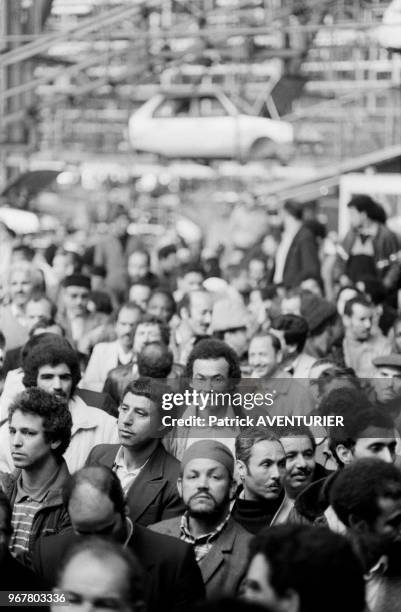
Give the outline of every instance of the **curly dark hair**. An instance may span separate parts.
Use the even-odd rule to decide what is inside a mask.
[[[70,412],[66,403],[54,396],[39,388],[33,387],[19,394],[9,408],[9,414],[8,419],[10,424],[12,419],[13,414],[17,411],[42,417],[45,441],[49,442],[61,441],[60,445],[52,452],[59,460],[68,447],[71,439],[72,419]]]
[[[46,338],[43,338],[43,342],[40,341],[42,335],[38,336],[39,341],[29,352],[26,356],[23,363],[23,370],[24,374],[23,381],[24,386],[28,388],[37,386],[38,370],[45,365],[55,366],[62,364],[66,364],[70,369],[72,380],[72,388],[71,392],[73,394],[81,378],[79,359],[77,354],[67,340],[54,334],[46,334]]]
[[[212,339],[203,339],[196,344],[192,350],[188,358],[185,369],[185,376],[188,380],[192,380],[194,361],[203,359],[210,360],[216,360],[223,357],[227,362],[229,366],[229,370],[228,375],[230,380],[234,382],[234,388],[239,383],[241,376],[240,362],[238,357],[234,350],[224,342],[220,340],[211,338]]]
[[[140,325],[156,325],[160,328],[161,340],[167,347],[170,340],[170,330],[169,326],[158,318],[151,315],[145,314],[138,320],[135,326],[134,334],[134,338],[137,330]]]

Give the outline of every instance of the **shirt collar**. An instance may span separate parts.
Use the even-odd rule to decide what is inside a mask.
[[[15,502],[18,503],[22,501],[27,497],[38,503],[43,503],[50,490],[52,486],[56,480],[59,474],[60,466],[58,466],[54,473],[50,477],[41,487],[32,494],[24,489],[22,478],[23,474],[22,471],[19,475],[16,482],[17,491],[16,492]]]
[[[188,512],[185,512],[181,518],[180,527],[180,532],[184,537],[190,539],[194,543],[206,542],[210,542],[216,539],[220,534],[226,526],[230,518],[230,512],[228,512],[226,516],[222,522],[216,526],[214,530],[207,534],[202,535],[195,538],[191,533],[189,525],[189,517]]]
[[[388,568],[388,560],[387,556],[383,555],[379,559],[375,565],[370,569],[368,573],[364,575],[365,580],[368,581],[373,579],[384,575]]]
[[[136,468],[128,468],[126,462],[124,458],[124,455],[123,446],[120,446],[115,458],[113,468],[114,466],[116,467],[124,469],[128,474],[137,474],[146,464],[149,460],[150,456],[148,457],[144,463],[140,466]]]

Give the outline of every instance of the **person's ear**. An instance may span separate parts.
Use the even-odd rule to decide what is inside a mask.
[[[244,479],[247,471],[246,464],[241,460],[237,460],[236,463],[237,471],[242,482]]]
[[[338,458],[341,462],[344,465],[348,465],[352,462],[354,458],[353,455],[352,450],[348,448],[343,444],[338,444],[335,449],[335,452]]]
[[[59,441],[54,441],[50,443],[50,447],[53,451],[57,449],[61,444],[61,440],[57,440]]]
[[[229,494],[230,501],[234,499],[235,497],[236,492],[238,484],[237,483],[234,477],[231,477],[231,481],[230,485]]]

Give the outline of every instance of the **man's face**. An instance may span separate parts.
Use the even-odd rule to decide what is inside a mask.
[[[360,438],[358,438],[354,447],[353,458],[356,459],[370,457],[378,458],[388,463],[394,463],[396,456],[396,444],[395,431],[383,429],[376,427],[368,427],[362,434]]]
[[[67,364],[62,363],[54,366],[48,365],[41,366],[38,371],[37,386],[45,391],[54,395],[66,401],[70,400],[72,387],[72,377],[70,369]]]
[[[131,392],[125,394],[119,407],[118,426],[120,442],[123,446],[139,448],[143,446],[147,446],[157,435],[160,427],[160,421],[158,408],[154,402],[146,397],[132,394]]]
[[[180,284],[180,287],[183,293],[187,293],[191,291],[198,290],[202,288],[202,284],[204,279],[202,273],[195,271],[190,271],[184,275]]]
[[[205,335],[208,333],[211,321],[212,313],[212,300],[210,295],[204,292],[196,292],[191,294],[190,301],[189,323],[195,335]]]
[[[284,486],[291,496],[295,496],[311,483],[316,463],[312,443],[308,436],[300,436],[282,437],[281,442],[283,447],[286,459],[285,467]]]
[[[366,220],[366,214],[358,211],[356,208],[352,207],[348,209],[349,211],[349,218],[351,227],[359,230],[363,228],[365,224]]]
[[[124,349],[128,350],[132,349],[133,339],[135,326],[137,321],[139,317],[138,312],[129,308],[122,308],[119,313],[115,327],[116,331],[117,338]]]
[[[87,535],[96,535],[104,537],[108,537],[115,540],[119,540],[122,528],[123,521],[121,516],[116,510],[112,502],[106,493],[101,492],[88,483],[84,482],[77,486],[71,497],[68,507],[68,511],[72,526],[76,534],[84,536]]]
[[[171,320],[174,311],[170,299],[165,295],[161,293],[155,293],[150,299],[147,306],[147,311],[149,315],[153,316],[166,323],[167,323]]]
[[[274,371],[279,362],[280,354],[276,352],[273,346],[271,337],[257,337],[252,339],[249,346],[249,364],[253,370],[252,375],[254,377],[259,378],[267,376]]]
[[[164,343],[162,339],[161,332],[159,325],[152,323],[139,323],[136,328],[134,339],[134,353],[139,354],[144,346],[152,342],[159,342]]]
[[[130,280],[134,282],[143,278],[149,273],[149,264],[148,259],[145,253],[138,252],[134,252],[128,259],[128,273]]]
[[[46,441],[43,426],[43,420],[40,416],[16,410],[13,414],[9,425],[11,453],[15,468],[29,470],[37,469],[43,465],[49,457],[53,448],[55,448],[59,443],[51,443]]]
[[[38,301],[28,300],[25,313],[29,328],[30,329],[42,318],[46,318],[50,319],[52,315],[52,310],[51,305],[49,301],[45,299],[42,299]]]
[[[178,482],[178,488],[183,501],[189,512],[190,516],[197,517],[214,517],[223,513],[228,507],[232,490],[232,481],[226,467],[219,462],[212,459],[202,458],[190,460],[186,465],[182,477]]]
[[[258,604],[262,607],[269,607],[280,612],[284,612],[287,608],[283,607],[279,597],[271,584],[271,572],[269,564],[265,557],[260,553],[254,556],[248,568],[246,576],[241,587],[240,594],[241,598],[254,604]]]
[[[252,448],[251,454],[247,466],[241,461],[238,462],[238,469],[244,487],[245,499],[257,501],[262,500],[272,500],[277,499],[281,491],[281,483],[285,474],[285,454],[282,446],[280,442],[272,440],[264,440],[256,443]]]
[[[259,282],[263,280],[265,276],[266,272],[264,262],[261,260],[256,259],[252,259],[249,263],[248,269],[249,273],[249,278],[255,282]]]
[[[217,359],[196,359],[193,364],[192,387],[199,392],[207,393],[213,390],[216,393],[228,391],[229,385],[229,365],[224,357],[220,357]]]
[[[97,557],[90,551],[83,551],[73,558],[66,566],[58,583],[58,587],[65,596],[68,603],[62,606],[58,605],[52,606],[52,612],[85,612],[89,610],[103,612],[134,612],[133,605],[129,600],[129,590],[127,568],[124,562],[116,556],[110,557]]]
[[[31,277],[29,271],[17,270],[12,273],[10,280],[10,294],[12,303],[13,303],[19,307],[23,307],[27,302],[32,292],[33,286]]]
[[[64,302],[67,312],[70,317],[79,317],[84,315],[87,311],[87,307],[89,299],[89,291],[87,288],[78,286],[69,286],[64,289]]]
[[[129,294],[129,301],[139,306],[143,311],[147,311],[147,307],[149,298],[151,293],[151,289],[148,285],[135,284],[130,287]]]
[[[160,259],[159,262],[159,266],[161,270],[165,273],[170,273],[174,271],[177,267],[178,265],[177,255],[174,251],[173,253],[171,253],[166,257]]]
[[[389,401],[401,395],[401,368],[383,366],[376,369],[377,373],[372,381],[375,389],[378,401],[383,402]]]
[[[352,310],[352,315],[349,317],[345,316],[344,319],[345,326],[353,339],[361,342],[370,339],[373,317],[373,309],[360,304],[354,304]]]

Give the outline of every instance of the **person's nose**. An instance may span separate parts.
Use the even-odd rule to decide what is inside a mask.
[[[12,440],[12,446],[15,447],[21,447],[23,443],[23,439],[21,434],[18,432],[16,432],[13,437]]]
[[[280,471],[277,464],[274,464],[271,468],[270,475],[271,473],[271,479],[274,480],[279,481],[280,479]]]
[[[210,325],[211,321],[211,312],[207,311],[209,312],[204,313],[203,318],[204,325],[205,324]]]
[[[296,463],[297,467],[301,467],[302,468],[306,466],[306,462],[302,454],[299,454],[296,458]]]
[[[56,390],[61,390],[62,386],[61,379],[59,376],[55,376],[53,379],[53,389]]]
[[[388,463],[393,463],[394,459],[394,458],[390,451],[388,447],[386,447],[380,452],[379,457],[381,459],[385,462]]]
[[[197,481],[197,488],[200,490],[208,490],[209,488],[209,482],[208,478],[206,474],[200,474]]]

